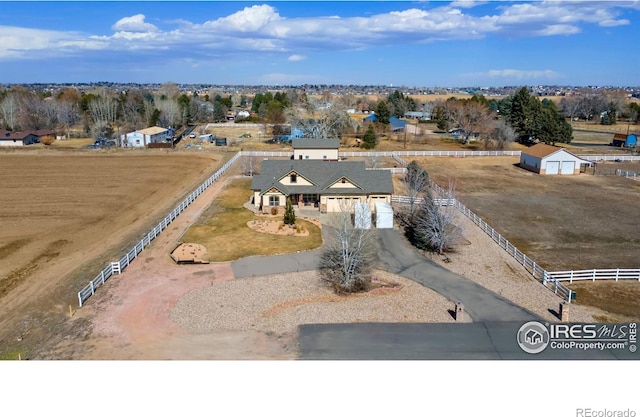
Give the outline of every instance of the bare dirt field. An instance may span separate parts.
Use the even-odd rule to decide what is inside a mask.
[[[173,153],[164,151],[58,151],[34,148],[27,151],[6,150],[0,153],[0,196],[0,354],[7,352],[29,345],[23,352],[34,349],[41,343],[58,337],[65,332],[80,330],[80,322],[76,322],[77,329],[68,329],[69,304],[77,309],[77,292],[107,263],[120,256],[220,165],[225,156],[218,154]]]
[[[515,165],[520,161],[517,157],[485,157],[481,158],[420,158],[419,162],[430,174],[433,180],[445,187],[450,179],[455,180],[457,197],[466,205],[524,252],[550,271],[573,269],[609,268],[639,268],[638,250],[640,231],[640,224],[637,220],[637,211],[640,206],[640,182],[614,176],[596,176],[583,174],[575,176],[543,176],[526,171]]]

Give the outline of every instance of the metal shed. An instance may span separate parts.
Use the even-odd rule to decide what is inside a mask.
[[[390,203],[375,203],[376,219],[376,228],[394,228],[393,214],[393,210]]]

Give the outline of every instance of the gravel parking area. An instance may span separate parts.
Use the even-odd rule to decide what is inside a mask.
[[[197,334],[233,330],[254,330],[279,334],[296,333],[298,325],[316,323],[389,322],[452,322],[454,318],[447,312],[454,306],[450,301],[415,282],[380,271],[374,271],[374,278],[401,285],[397,288],[380,288],[365,294],[339,296],[324,286],[317,271],[301,272],[240,279],[222,282],[192,291],[180,299],[171,313],[171,318],[191,333]]]

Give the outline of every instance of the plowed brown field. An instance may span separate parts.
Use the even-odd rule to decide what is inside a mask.
[[[64,333],[70,306],[77,308],[77,292],[109,262],[115,260],[134,244],[207,177],[227,158],[224,154],[185,152],[149,151],[97,151],[93,150],[55,151],[41,149],[36,151],[0,151],[0,357],[13,358],[12,352],[26,352]]]

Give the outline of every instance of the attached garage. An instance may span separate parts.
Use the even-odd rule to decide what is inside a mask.
[[[537,144],[521,153],[520,162],[520,167],[543,175],[576,175],[580,173],[581,164],[585,164],[592,165],[590,161],[584,160],[559,147],[543,144]]]
[[[329,196],[326,199],[326,211],[331,212],[352,211],[355,204],[359,203],[360,199],[357,197],[330,196]]]

